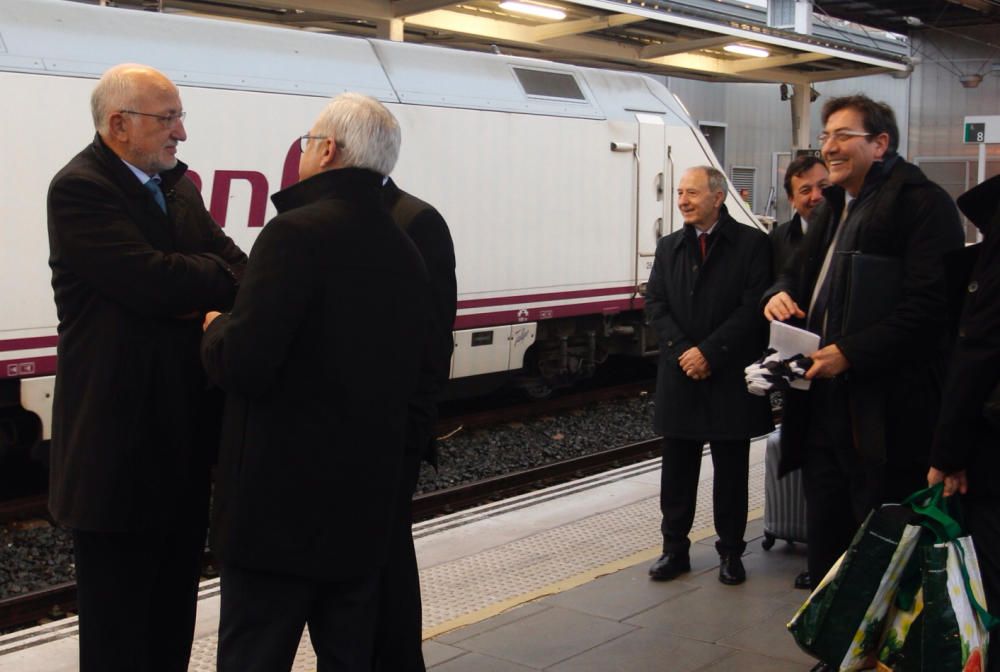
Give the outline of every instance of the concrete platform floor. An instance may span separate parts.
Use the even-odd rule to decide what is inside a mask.
[[[809,670],[816,661],[799,650],[784,626],[808,594],[792,587],[794,577],[805,568],[805,547],[778,541],[770,551],[761,550],[762,519],[751,520],[747,533],[748,547],[743,559],[749,579],[741,586],[726,586],[718,582],[715,537],[705,537],[691,546],[692,572],[668,583],[653,582],[647,577],[648,560],[560,593],[545,596],[478,623],[448,632],[424,643],[426,663],[433,672],[519,672],[538,670],[585,672],[729,672],[789,672]]]

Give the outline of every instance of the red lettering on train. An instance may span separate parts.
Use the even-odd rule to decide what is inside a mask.
[[[285,189],[299,181],[299,162],[301,155],[300,143],[298,137],[292,144],[286,154],[283,168],[281,184],[281,189]]]
[[[231,185],[233,181],[239,179],[246,180],[250,183],[251,191],[251,197],[247,225],[251,227],[260,227],[264,225],[268,194],[268,185],[266,177],[257,171],[244,171],[220,170],[215,173],[213,183],[210,209],[210,214],[220,227],[225,226]]]

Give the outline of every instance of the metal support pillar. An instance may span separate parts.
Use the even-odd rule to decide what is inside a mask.
[[[792,117],[792,143],[793,149],[805,149],[811,147],[811,128],[810,105],[811,86],[807,84],[797,83],[793,85],[793,95],[790,101]]]
[[[376,38],[399,42],[404,42],[404,25],[405,19],[401,18],[394,18],[387,20],[376,20]]]

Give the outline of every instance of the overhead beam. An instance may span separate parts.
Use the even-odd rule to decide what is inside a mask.
[[[456,0],[392,0],[390,3],[392,16],[398,18],[402,18],[430,11],[446,8],[456,4]]]
[[[537,26],[531,29],[532,38],[537,41],[543,41],[565,36],[581,34],[630,24],[645,21],[645,17],[626,14],[617,14],[606,16],[597,16],[573,21],[552,23]]]
[[[721,46],[735,42],[735,38],[728,36],[718,37],[714,37],[665,43],[643,47],[640,54],[643,59],[652,59],[665,56],[684,53]]]
[[[842,69],[819,73],[809,73],[808,79],[813,82],[828,81],[887,73],[891,74],[898,75],[898,71],[889,68],[871,67],[870,68]]]
[[[815,53],[798,53],[796,54],[759,58],[751,58],[736,60],[721,61],[720,72],[724,74],[733,74],[751,71],[782,67],[829,59],[830,55]]]

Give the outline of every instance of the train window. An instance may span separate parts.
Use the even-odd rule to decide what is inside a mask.
[[[483,332],[473,332],[471,339],[471,346],[475,347],[476,346],[491,345],[493,342],[493,331],[485,331]]]
[[[514,67],[514,72],[526,94],[530,96],[542,96],[552,98],[559,98],[583,101],[586,99],[573,74]]]

